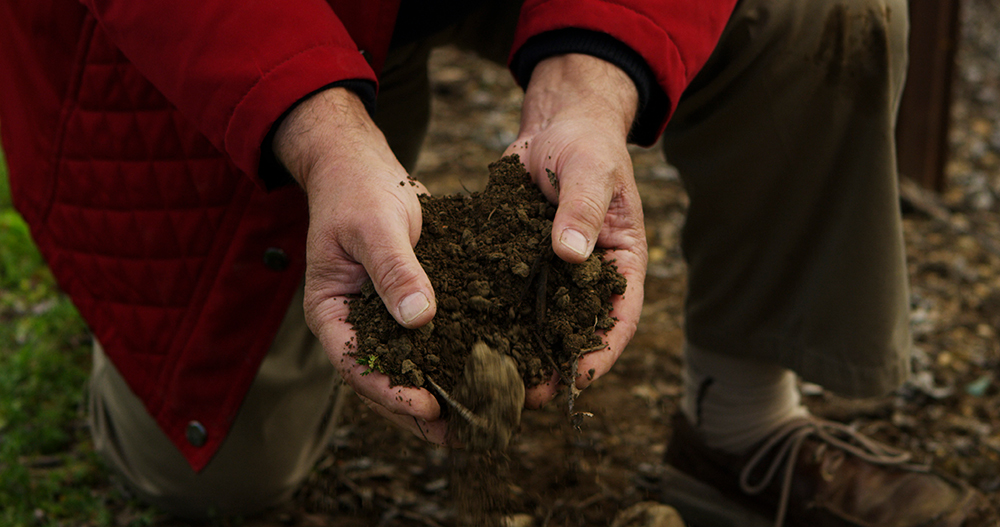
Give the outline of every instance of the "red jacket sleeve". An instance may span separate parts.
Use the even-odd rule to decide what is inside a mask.
[[[275,121],[300,98],[332,82],[348,79],[375,80],[375,75],[329,4],[322,0],[288,0],[284,1],[240,0],[80,0],[88,7],[110,38],[139,70],[220,150],[227,153],[238,168],[249,174],[256,174],[262,141]]]
[[[608,34],[637,52],[647,63],[669,102],[669,109],[659,119],[656,136],[662,133],[683,92],[711,55],[735,7],[737,0],[526,0],[522,9],[511,57],[531,38],[546,32],[569,28],[578,28]]]

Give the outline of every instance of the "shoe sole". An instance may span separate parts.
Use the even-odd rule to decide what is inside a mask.
[[[675,508],[681,515],[688,527],[773,527],[774,522],[732,500],[713,487],[695,479],[666,464],[661,477],[662,487],[661,501]]]

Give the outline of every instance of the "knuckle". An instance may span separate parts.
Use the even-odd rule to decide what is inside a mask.
[[[418,275],[414,272],[407,259],[398,254],[391,254],[381,258],[376,257],[370,267],[370,274],[378,289],[386,296],[392,296],[393,292],[418,282]]]
[[[583,222],[594,229],[600,228],[608,211],[608,205],[602,196],[591,193],[582,193],[573,197],[568,204],[570,209],[570,213],[573,218]]]

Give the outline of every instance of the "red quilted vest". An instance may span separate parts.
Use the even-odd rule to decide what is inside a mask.
[[[0,133],[8,160],[13,198],[53,272],[134,392],[196,471],[205,466],[223,440],[303,274],[307,218],[304,194],[294,185],[265,193],[256,175],[262,141],[280,115],[306,94],[339,79],[374,79],[387,52],[399,0],[290,0],[285,2],[74,0],[0,1]],[[608,32],[643,54],[673,104],[709,55],[736,0],[528,0],[523,10],[515,48],[534,34],[562,27],[579,27]],[[189,443],[185,430],[196,421],[207,431],[206,442]]]

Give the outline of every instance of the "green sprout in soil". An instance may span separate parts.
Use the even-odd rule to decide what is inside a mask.
[[[361,373],[362,377],[368,375],[375,371],[381,373],[385,373],[380,362],[380,356],[373,354],[356,358],[358,364],[366,366],[367,369]]]

